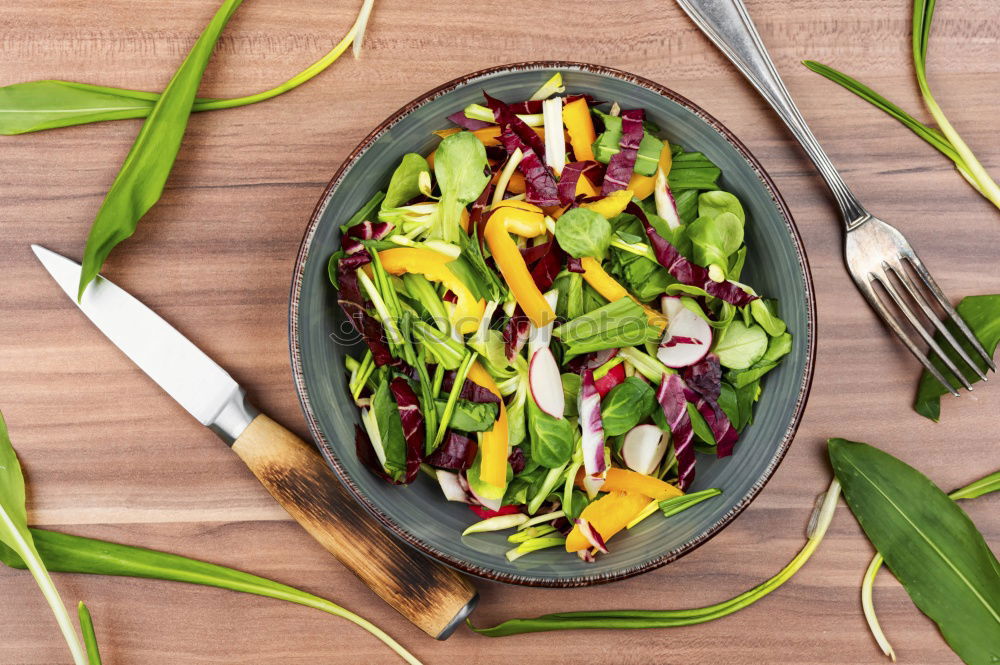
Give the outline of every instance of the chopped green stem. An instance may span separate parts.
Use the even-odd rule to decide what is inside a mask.
[[[722,494],[722,490],[717,488],[708,489],[664,500],[659,502],[659,506],[666,518],[677,514],[701,502],[718,495]]]
[[[527,507],[528,513],[532,515],[539,509],[542,504],[562,478],[568,463],[564,463],[558,467],[548,470],[541,487],[534,497],[530,501]]]
[[[617,248],[648,259],[655,262],[657,261],[655,255],[649,245],[642,243],[629,243],[620,238],[620,236],[616,235],[612,237],[610,245]]]
[[[563,510],[558,510],[551,512],[536,516],[531,518],[526,522],[519,526],[519,530],[527,529],[539,524],[541,524],[555,520],[567,516]]]
[[[99,649],[91,615],[85,604],[81,601],[78,605],[78,616],[84,640],[89,665],[102,665]]]
[[[454,411],[458,398],[467,377],[469,370],[477,355],[475,352],[467,352],[466,355],[456,373],[455,379],[447,400],[444,412],[438,425],[438,429],[433,441],[427,450],[428,454],[432,452],[440,445],[443,440]]]
[[[641,374],[655,385],[659,385],[664,373],[673,374],[675,370],[668,368],[659,361],[648,354],[635,348],[628,347],[620,350],[619,355],[627,361]]]

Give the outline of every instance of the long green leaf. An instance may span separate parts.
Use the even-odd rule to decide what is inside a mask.
[[[158,200],[175,161],[201,79],[211,53],[224,27],[243,0],[225,0],[197,41],[151,110],[92,224],[84,252],[78,297],[82,296],[88,284],[97,276],[105,260],[115,246],[133,234],[139,221]]]
[[[148,117],[160,97],[160,93],[110,87],[59,80],[41,80],[14,84],[0,88],[0,135],[13,135],[104,121]],[[234,98],[195,98],[191,112],[217,110],[248,105],[267,100],[291,90],[308,81],[333,64],[356,39],[360,40],[359,23],[371,10],[373,0],[365,0],[358,17],[343,39],[321,58],[301,72],[273,88],[253,94]]]
[[[867,535],[919,609],[936,622],[949,645],[967,664],[993,663],[1000,652],[1000,567],[986,542],[962,509],[922,474],[899,460],[867,444],[832,438],[829,442],[829,452],[834,471],[843,488],[845,499]]]
[[[102,665],[101,659],[91,614],[85,604],[81,601],[78,605],[78,616],[83,634],[89,665]]]
[[[420,661],[380,629],[363,618],[327,600],[274,581],[236,570],[168,553],[33,528],[31,531],[41,557],[50,570],[58,572],[122,576],[175,581],[214,587],[283,600],[320,610],[345,619],[361,627],[379,639],[406,661],[414,665],[421,665]],[[13,568],[25,568],[25,561],[9,548],[0,546],[0,561]]]
[[[1000,343],[1000,295],[967,296],[957,305],[956,310],[988,353],[992,356]],[[913,408],[922,415],[935,421],[940,420],[940,399],[948,391],[925,369],[921,376]],[[966,340],[964,335],[949,321],[946,325],[969,355],[984,371],[987,367],[977,353]],[[965,376],[972,384],[979,381],[978,375],[973,372],[958,355],[951,351],[951,345],[943,345],[956,366],[962,369]],[[945,376],[949,376],[950,372],[936,355],[931,358],[932,362]],[[935,335],[939,342],[943,344],[943,338],[939,335]]]
[[[862,606],[871,631],[882,651],[894,661],[896,660],[894,651],[884,634],[882,630],[874,610],[873,599],[873,589],[875,577],[883,565],[884,560],[881,554],[876,553],[869,565],[863,580],[861,592]],[[991,474],[952,492],[948,495],[952,500],[973,499],[988,493],[1000,491],[1000,470]]]
[[[17,555],[23,562],[23,566],[30,571],[53,612],[73,657],[75,665],[87,665],[87,658],[66,608],[40,556],[27,525],[24,479],[18,459],[10,441],[5,421],[0,413],[0,549]]]

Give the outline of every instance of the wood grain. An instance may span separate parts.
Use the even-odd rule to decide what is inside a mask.
[[[375,593],[431,637],[447,636],[468,612],[477,594],[468,578],[453,569],[428,559],[390,536],[365,508],[353,501],[316,449],[262,413],[256,417],[231,447],[280,505],[322,545],[367,584]]]
[[[819,353],[811,401],[791,452],[759,500],[711,542],[675,564],[632,580],[592,589],[546,591],[476,582],[482,596],[477,622],[587,607],[685,607],[725,599],[772,575],[799,549],[812,500],[830,478],[823,441],[833,435],[877,443],[951,489],[1000,466],[996,420],[1000,399],[996,381],[944,403],[942,424],[933,424],[909,410],[918,368],[869,311],[843,268],[835,209],[820,180],[765,104],[670,0],[609,3],[512,0],[503,4],[378,0],[362,60],[346,59],[308,85],[267,104],[194,117],[163,199],[107,264],[107,273],[188,335],[246,386],[254,401],[302,436],[306,431],[293,389],[287,354],[287,294],[296,249],[311,209],[340,161],[377,122],[425,90],[474,69],[506,62],[543,58],[584,60],[632,71],[676,89],[728,124],[770,171],[791,207],[809,252],[819,305]],[[0,139],[0,262],[0,402],[29,479],[29,512],[35,524],[189,555],[265,575],[330,598],[376,622],[428,663],[704,663],[849,664],[882,662],[861,615],[857,589],[872,549],[844,508],[822,547],[796,578],[761,604],[710,626],[661,631],[528,635],[492,640],[461,630],[446,643],[435,643],[380,601],[292,521],[234,455],[153,385],[70,305],[28,250],[33,241],[78,258],[93,215],[140,125],[128,121]],[[1000,215],[963,182],[947,161],[884,115],[797,64],[811,57],[845,70],[923,118],[909,63],[908,0],[746,0],[800,108],[850,185],[873,211],[902,228],[950,296],[1000,292]],[[94,615],[106,664],[395,663],[398,659],[359,629],[304,608],[179,584],[59,575],[65,600],[86,600]],[[210,0],[36,0],[30,3],[0,2],[0,84],[51,77],[149,89],[161,88],[214,10]],[[359,3],[316,0],[255,0],[238,10],[206,75],[203,95],[236,95],[272,86],[316,59],[346,30]],[[995,0],[951,0],[939,4],[929,62],[933,87],[953,122],[993,174],[1000,174],[1000,115],[994,110],[1000,87],[1000,15]],[[38,665],[69,662],[54,622],[28,575],[0,569],[0,664]],[[903,663],[932,665],[959,662],[889,574],[882,574],[875,596],[882,622]],[[996,497],[965,504],[990,543],[1000,542]]]

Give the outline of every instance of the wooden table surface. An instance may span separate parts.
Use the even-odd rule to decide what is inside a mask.
[[[481,582],[480,623],[552,611],[604,607],[689,607],[729,598],[777,572],[799,548],[814,499],[830,479],[823,441],[833,435],[875,443],[923,470],[944,488],[956,487],[1000,466],[997,427],[1000,387],[989,384],[944,405],[941,425],[925,420],[909,409],[919,367],[877,322],[844,271],[836,212],[823,184],[766,105],[670,0],[621,3],[511,0],[505,3],[432,2],[378,0],[361,61],[346,58],[308,85],[263,105],[194,116],[163,199],[105,265],[107,274],[176,325],[235,376],[271,415],[307,437],[288,366],[286,311],[291,269],[306,221],[327,180],[350,150],[381,119],[432,86],[478,68],[527,59],[579,59],[629,70],[675,89],[725,122],[763,162],[787,199],[809,251],[819,308],[819,348],[811,400],[794,445],[769,486],[742,517],[702,548],[666,568],[617,584],[578,590],[526,589]],[[36,525],[189,555],[253,572],[321,594],[375,621],[427,663],[861,663],[881,661],[861,614],[858,588],[872,549],[843,506],[825,542],[798,576],[760,604],[713,624],[672,630],[538,634],[491,640],[462,629],[444,644],[432,641],[385,606],[287,517],[235,456],[146,378],[75,310],[31,255],[32,242],[78,258],[92,217],[140,126],[136,120],[0,138],[0,304],[0,403],[29,481],[29,519]],[[748,0],[749,8],[803,113],[855,192],[874,210],[903,229],[951,297],[1000,292],[1000,215],[961,180],[948,161],[890,119],[798,64],[811,57],[848,71],[923,118],[909,60],[910,3],[906,0]],[[301,607],[224,591],[156,581],[59,575],[55,578],[67,602],[85,599],[92,609],[106,663],[396,663],[391,651],[351,624]],[[209,0],[4,0],[0,18],[0,85],[49,77],[144,89],[161,89],[218,4]],[[237,11],[205,76],[204,95],[229,96],[264,89],[298,71],[327,50],[352,22],[358,1],[255,0]],[[993,174],[1000,175],[1000,16],[995,0],[953,0],[939,3],[930,56],[931,81],[950,117]],[[0,662],[9,665],[66,663],[69,655],[30,575],[4,569],[0,573]],[[878,613],[904,664],[959,662],[889,574],[876,585]],[[989,541],[1000,543],[998,499],[986,498],[965,506]]]

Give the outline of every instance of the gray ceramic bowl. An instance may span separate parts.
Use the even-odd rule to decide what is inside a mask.
[[[787,451],[803,412],[812,377],[815,339],[815,306],[808,266],[801,241],[786,207],[770,178],[752,155],[721,123],[681,96],[650,81],[614,69],[576,63],[538,62],[510,65],[477,72],[434,89],[393,114],[362,141],[331,180],[306,229],[295,268],[290,297],[290,341],[292,366],[301,403],[316,444],[351,493],[397,536],[427,554],[464,571],[490,579],[519,584],[560,587],[588,585],[622,579],[669,563],[705,542],[737,516],[761,490]],[[568,93],[588,92],[600,100],[617,101],[624,108],[643,108],[671,142],[702,151],[722,169],[722,187],[738,195],[748,212],[746,281],[763,294],[780,299],[780,312],[794,337],[793,350],[778,369],[767,375],[752,425],[745,430],[732,457],[721,460],[699,455],[694,490],[719,486],[725,493],[667,520],[651,518],[612,539],[610,553],[589,564],[559,549],[537,552],[511,563],[505,559],[507,533],[459,535],[476,518],[464,504],[445,502],[437,485],[423,475],[408,487],[390,486],[362,467],[355,454],[353,425],[359,420],[358,411],[347,394],[343,358],[348,349],[336,341],[344,323],[327,276],[327,259],[339,245],[339,226],[389,181],[389,176],[404,152],[429,153],[439,140],[430,132],[449,126],[445,116],[481,99],[482,89],[510,102],[527,98],[556,71],[563,72]]]

